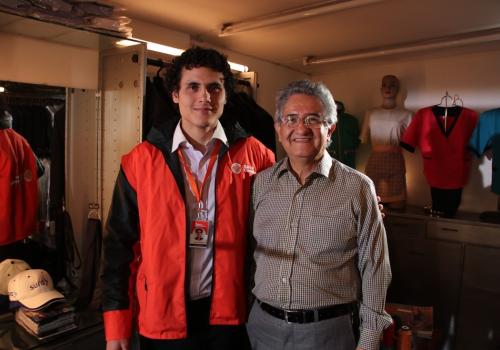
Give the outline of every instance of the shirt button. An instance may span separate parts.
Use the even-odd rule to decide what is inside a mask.
[[[285,277],[282,278],[282,283],[287,283],[287,278]]]

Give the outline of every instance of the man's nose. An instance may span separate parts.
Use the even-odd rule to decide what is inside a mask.
[[[306,124],[305,119],[300,119],[295,129],[296,130],[302,133],[309,132],[310,130],[310,129]]]
[[[210,93],[208,89],[204,87],[203,87],[199,89],[199,100],[201,101],[205,101],[210,102],[211,98],[211,97]]]

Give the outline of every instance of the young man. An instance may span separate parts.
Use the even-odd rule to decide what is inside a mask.
[[[196,47],[186,51],[173,61],[167,77],[167,85],[174,102],[179,106],[180,118],[174,118],[151,130],[146,141],[137,146],[122,159],[106,229],[104,244],[103,287],[103,302],[107,349],[128,349],[132,319],[137,312],[137,325],[142,349],[239,349],[248,342],[244,326],[246,317],[245,260],[247,225],[251,183],[255,174],[273,164],[274,154],[236,125],[221,126],[219,119],[222,114],[227,94],[232,90],[232,76],[226,58],[215,50]],[[137,295],[137,307],[132,304]]]
[[[369,178],[353,169],[331,158],[325,150],[335,128],[336,110],[333,98],[326,85],[304,81],[295,81],[277,94],[275,126],[279,139],[288,156],[256,176],[252,193],[253,233],[256,243],[254,256],[256,265],[254,294],[256,298],[247,326],[253,350],[294,349],[378,350],[381,332],[391,323],[390,316],[384,312],[386,291],[391,278],[385,231],[373,184]]]

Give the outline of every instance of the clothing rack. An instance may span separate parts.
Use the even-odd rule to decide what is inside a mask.
[[[166,68],[170,66],[172,64],[169,62],[167,62],[161,59],[159,59],[147,58],[147,65],[148,65],[160,68]],[[139,57],[138,54],[133,54],[132,57],[132,61],[136,63],[139,61]]]

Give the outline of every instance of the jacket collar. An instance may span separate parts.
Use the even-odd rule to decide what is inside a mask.
[[[184,183],[181,165],[176,152],[172,152],[173,137],[174,135],[175,129],[179,121],[179,117],[173,117],[158,126],[153,126],[148,135],[146,140],[160,150],[168,166],[171,170],[173,174],[180,193],[184,194]],[[237,141],[241,139],[249,136],[249,134],[241,128],[237,122],[229,122],[221,119],[220,122],[227,137],[229,147]],[[229,149],[223,146],[219,154],[221,155]]]
[[[152,127],[147,137],[147,141],[149,142],[163,151],[171,152],[172,148],[174,131],[179,121],[179,117],[173,117],[158,126]],[[220,121],[225,134],[226,134],[229,147],[240,139],[249,137],[250,135],[236,122],[225,120],[225,118],[221,118]]]

